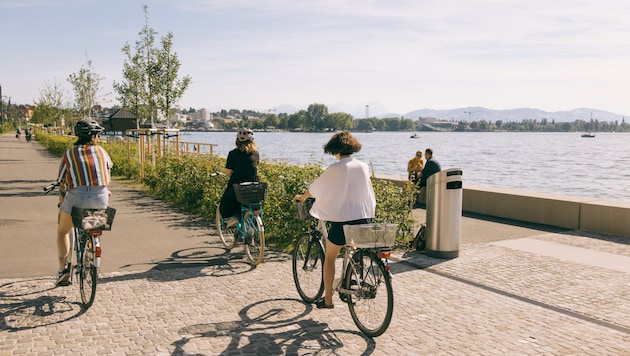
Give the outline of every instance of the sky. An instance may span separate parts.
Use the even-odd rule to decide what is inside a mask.
[[[143,4],[148,6],[148,26],[157,31],[157,39],[170,32],[174,35],[173,47],[181,63],[180,76],[189,75],[193,82],[178,103],[180,108],[248,109],[269,113],[279,106],[290,105],[303,110],[313,103],[326,104],[330,111],[352,112],[357,116],[367,108],[370,116],[393,113],[402,115],[417,109],[449,109],[479,106],[492,109],[534,108],[552,112],[587,107],[630,116],[630,1],[624,0],[350,0],[0,0],[0,84],[4,101],[27,104],[36,102],[44,88],[57,84],[64,90],[67,102],[72,106],[73,94],[67,78],[91,61],[96,73],[103,77],[98,103],[107,107],[117,104],[113,81],[122,82],[122,69],[125,57],[121,50],[127,42],[133,47],[145,22]]]

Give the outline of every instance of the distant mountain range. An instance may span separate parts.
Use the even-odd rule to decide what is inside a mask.
[[[434,118],[438,120],[471,121],[485,120],[491,122],[499,120],[506,122],[520,122],[526,119],[533,119],[539,121],[543,119],[559,122],[572,122],[576,120],[590,121],[591,117],[595,120],[608,122],[621,121],[626,116],[601,110],[588,108],[578,108],[568,111],[562,111],[550,112],[537,109],[527,108],[496,110],[480,107],[468,107],[442,110],[428,109],[418,109],[405,114],[393,113],[386,113],[384,106],[378,103],[371,103],[367,106],[349,106],[341,104],[327,105],[330,112],[344,112],[349,113],[357,119],[368,117],[386,118],[393,117],[402,117],[415,120],[421,118]],[[274,108],[275,113],[286,113],[290,114],[302,110],[290,105],[282,105]]]

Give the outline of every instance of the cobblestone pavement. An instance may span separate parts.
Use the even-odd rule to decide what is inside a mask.
[[[386,333],[374,339],[363,336],[354,325],[346,306],[337,298],[335,310],[318,310],[300,301],[292,279],[290,256],[272,251],[266,252],[264,263],[254,269],[245,260],[240,245],[230,252],[223,248],[210,224],[184,225],[185,216],[156,202],[144,215],[127,211],[104,242],[103,270],[93,306],[87,310],[81,309],[78,285],[53,289],[54,245],[47,245],[44,250],[51,261],[42,272],[20,272],[20,278],[0,277],[0,355],[49,355],[72,354],[95,355],[254,355],[471,355],[630,355],[630,274],[614,266],[606,268],[591,260],[556,251],[557,256],[526,251],[493,241],[467,242],[462,244],[459,257],[451,260],[434,259],[416,252],[397,251],[390,261],[393,276],[395,303],[394,318]],[[524,237],[535,242],[558,244],[579,251],[592,251],[630,262],[630,240],[622,238],[576,231],[557,232],[533,231],[524,236],[510,237],[512,242]],[[2,248],[9,246],[27,263],[39,246],[13,243],[12,226],[5,225],[0,233]],[[146,208],[149,198],[132,199],[121,189],[116,192],[120,209],[125,210],[124,201],[132,201]],[[23,205],[11,194],[0,195],[0,206],[12,198],[12,209],[22,209]],[[135,224],[142,226],[147,235],[133,240]],[[148,242],[152,239],[172,253],[164,255]],[[11,275],[6,263],[0,262],[2,276]],[[0,219],[10,216],[8,209],[0,207]],[[113,261],[113,255],[130,261],[124,265]],[[509,229],[504,225],[488,224],[487,229]],[[144,221],[152,216],[156,222],[150,226]],[[7,175],[0,170],[0,181]]]
[[[436,260],[414,252],[396,256],[391,265],[394,278],[395,312],[392,324],[384,335],[370,340],[358,332],[344,304],[337,300],[335,310],[318,310],[300,301],[293,285],[289,255],[270,252],[261,266],[253,268],[245,262],[240,247],[229,253],[221,248],[216,238],[211,238],[204,245],[179,253],[177,259],[145,271],[104,274],[100,281],[94,306],[86,311],[81,309],[78,287],[52,288],[53,277],[0,279],[0,355],[81,353],[86,354],[198,354],[211,355],[282,354],[319,355],[396,354],[410,355],[423,354],[463,355],[467,354],[625,355],[630,355],[630,279],[628,274],[499,247],[491,243],[463,244],[461,256],[451,260]],[[567,235],[543,234],[532,238],[576,245],[599,251],[618,251],[628,256],[628,245],[615,240],[576,233]]]

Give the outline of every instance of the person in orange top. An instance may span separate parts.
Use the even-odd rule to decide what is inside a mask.
[[[424,162],[422,158],[422,151],[419,150],[411,160],[409,160],[407,169],[408,173],[408,180],[413,181],[416,185],[419,183],[422,173],[421,173],[424,166]]]

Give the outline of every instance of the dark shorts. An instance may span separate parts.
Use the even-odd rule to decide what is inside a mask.
[[[331,222],[331,226],[328,232],[328,240],[336,245],[342,246],[346,243],[344,234],[343,225],[352,225],[367,224],[371,223],[372,219],[370,218],[361,219],[343,222]]]

